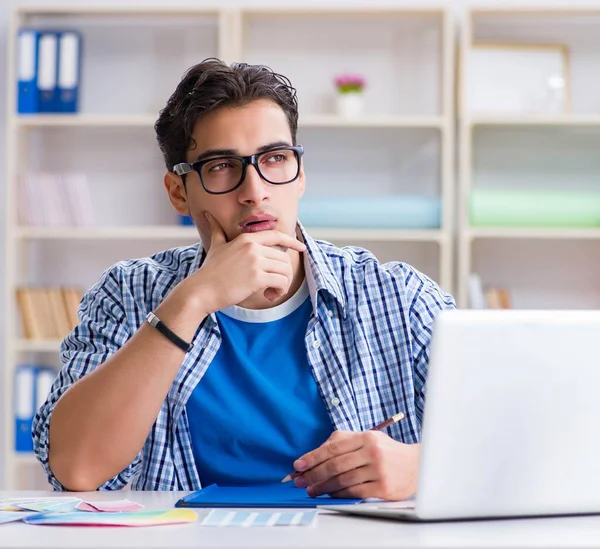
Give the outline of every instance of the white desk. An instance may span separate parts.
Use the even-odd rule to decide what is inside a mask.
[[[600,516],[586,517],[508,520],[420,524],[365,518],[356,518],[322,510],[315,527],[274,527],[270,528],[202,527],[197,523],[183,525],[136,528],[112,528],[36,526],[21,523],[0,525],[0,549],[78,548],[91,549],[139,548],[181,549],[185,548],[278,549],[298,547],[313,549],[328,548],[348,549],[377,547],[414,548],[579,548],[600,547]],[[167,492],[94,492],[75,495],[90,500],[108,500],[126,498],[141,503],[148,509],[170,508],[183,493]],[[54,492],[0,492],[0,498],[25,497],[44,495],[59,495]]]

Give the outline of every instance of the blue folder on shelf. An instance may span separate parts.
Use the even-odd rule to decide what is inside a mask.
[[[177,501],[175,507],[206,507],[213,508],[218,507],[241,508],[314,508],[320,505],[355,504],[360,503],[362,499],[350,499],[332,498],[326,495],[313,498],[307,495],[306,489],[296,488],[292,483],[284,484],[237,487],[220,487],[214,484],[186,496]]]
[[[17,109],[19,113],[25,113],[29,114],[38,112],[38,93],[37,84],[38,62],[38,52],[39,32],[33,29],[20,29],[18,36],[18,55],[17,70],[18,76],[17,99]]]

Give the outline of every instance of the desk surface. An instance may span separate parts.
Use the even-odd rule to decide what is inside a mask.
[[[330,548],[348,549],[373,547],[418,548],[576,548],[600,547],[600,516],[462,522],[422,524],[346,516],[333,512],[321,511],[315,527],[275,527],[269,528],[201,527],[199,523],[183,525],[131,528],[115,528],[36,526],[21,523],[0,525],[0,549],[76,548],[91,549],[140,548],[219,548],[260,549],[298,547],[313,549]],[[126,497],[142,504],[148,509],[170,509],[183,492],[94,492],[75,494],[83,499],[96,500],[112,500]],[[0,498],[58,495],[54,492],[0,492]]]

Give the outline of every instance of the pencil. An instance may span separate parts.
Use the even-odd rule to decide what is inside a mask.
[[[405,417],[404,413],[400,412],[380,423],[369,430],[380,431],[400,421]],[[302,473],[296,471],[287,475],[280,483],[285,483],[296,478],[298,476],[302,474]]]

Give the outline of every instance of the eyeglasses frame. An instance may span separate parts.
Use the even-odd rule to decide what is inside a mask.
[[[198,175],[204,189],[208,194],[221,195],[232,192],[241,186],[245,179],[248,166],[252,165],[263,180],[270,184],[277,185],[285,185],[297,180],[300,174],[301,166],[301,160],[304,153],[304,149],[300,144],[293,146],[281,146],[245,156],[233,155],[227,155],[211,157],[193,162],[185,162],[176,164],[173,168],[173,172],[181,176],[188,174],[195,171]],[[202,167],[207,163],[220,159],[232,159],[240,161],[242,165],[242,171],[240,181],[233,187],[226,191],[221,191],[217,192],[207,189],[202,177]],[[273,182],[266,178],[262,173],[258,164],[258,158],[266,154],[282,150],[290,150],[294,152],[298,162],[298,166],[296,174],[293,178],[288,181],[282,182]]]

